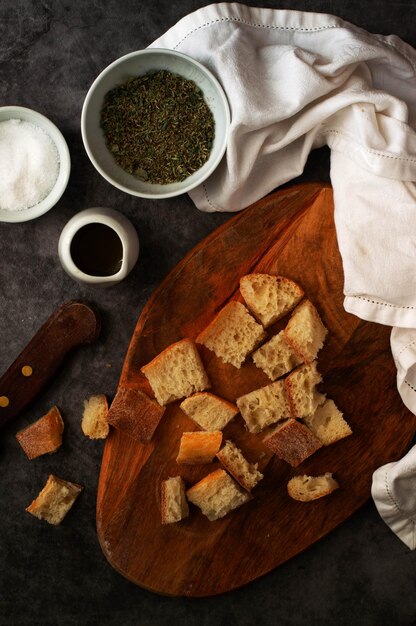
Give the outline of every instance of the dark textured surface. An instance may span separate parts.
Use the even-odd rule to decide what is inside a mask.
[[[85,298],[96,304],[102,316],[104,330],[99,342],[72,355],[51,385],[25,413],[0,434],[0,492],[2,512],[0,519],[0,625],[123,625],[162,626],[176,622],[184,625],[329,624],[410,625],[416,623],[416,554],[409,551],[381,521],[372,502],[305,553],[247,587],[211,600],[165,599],[136,587],[117,574],[106,562],[98,544],[95,527],[95,499],[103,443],[86,440],[79,429],[83,399],[93,393],[114,393],[123,359],[138,316],[146,300],[165,275],[193,245],[227,219],[227,215],[199,213],[187,196],[156,202],[135,199],[109,186],[95,171],[83,150],[79,121],[83,99],[92,80],[110,62],[124,53],[147,46],[186,13],[208,3],[192,0],[173,3],[162,0],[128,2],[12,1],[0,2],[0,105],[16,104],[30,107],[47,115],[59,126],[68,141],[73,165],[68,189],[55,209],[35,221],[21,224],[0,224],[0,371],[4,371],[51,312],[61,303],[72,298]],[[134,222],[142,242],[139,263],[127,279],[117,287],[101,291],[80,287],[64,274],[57,259],[57,241],[66,220],[83,208],[102,205],[121,209]],[[412,1],[307,0],[303,1],[252,2],[253,5],[334,13],[373,32],[394,33],[416,46],[416,7]],[[85,491],[61,527],[53,528],[23,512],[43,485],[49,472],[85,485]],[[15,440],[14,433],[44,413],[55,402],[61,409],[67,426],[62,449],[51,457],[27,461]],[[328,180],[328,153],[322,149],[311,156],[302,180]]]

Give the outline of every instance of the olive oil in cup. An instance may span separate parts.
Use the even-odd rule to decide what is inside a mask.
[[[58,250],[60,261],[63,268],[73,279],[83,284],[105,287],[117,284],[127,276],[137,262],[139,250],[139,240],[135,229],[131,222],[122,214],[112,209],[102,208],[91,208],[83,211],[74,216],[65,226],[59,239]]]

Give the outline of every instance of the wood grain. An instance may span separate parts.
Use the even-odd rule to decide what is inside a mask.
[[[396,373],[389,346],[390,328],[366,322],[346,313],[343,308],[343,275],[334,226],[332,189],[316,184],[309,184],[280,191],[267,197],[233,218],[198,245],[171,273],[156,292],[143,311],[133,335],[120,380],[121,385],[149,389],[139,369],[169,344],[184,337],[195,337],[229,298],[238,297],[239,277],[254,270],[286,275],[299,282],[318,309],[330,333],[319,357],[319,366],[324,378],[323,391],[336,402],[353,428],[353,436],[319,451],[294,470],[264,450],[260,437],[248,434],[239,415],[227,428],[225,436],[233,439],[251,461],[258,460],[265,477],[254,490],[255,499],[221,520],[210,522],[193,507],[189,518],[178,524],[160,525],[160,481],[180,473],[189,486],[217,467],[178,467],[175,461],[181,432],[197,428],[175,404],[169,406],[150,444],[140,445],[113,429],[106,443],[100,476],[97,507],[97,525],[100,542],[107,559],[119,572],[138,585],[163,594],[191,596],[215,595],[248,583],[299,553],[341,523],[369,498],[372,473],[380,465],[398,458],[409,446],[416,424],[416,419],[402,404],[396,389]],[[266,376],[248,362],[240,370],[222,363],[208,350],[200,350],[215,393],[233,401],[240,395],[269,382]],[[329,497],[307,504],[290,500],[286,490],[287,481],[295,474],[334,472],[342,487]]]

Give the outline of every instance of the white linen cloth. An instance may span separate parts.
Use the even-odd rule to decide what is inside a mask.
[[[232,119],[225,158],[208,180],[189,194],[201,211],[238,211],[300,174],[311,150],[326,144],[331,148],[331,179],[334,191],[336,229],[345,275],[344,289],[346,310],[364,319],[393,326],[392,348],[398,372],[398,388],[405,405],[416,413],[416,193],[416,51],[397,37],[374,35],[331,15],[282,10],[251,8],[241,4],[221,3],[202,8],[184,18],[153,43],[152,47],[176,49],[197,59],[216,75],[228,96]],[[381,514],[394,531],[413,549],[414,545],[403,526],[393,522],[402,513],[399,506],[389,512],[378,504],[389,494],[376,472],[373,496]],[[416,487],[416,448],[412,448],[408,461],[395,465],[395,476],[388,489],[408,492],[409,481]]]
[[[381,516],[386,523],[411,550],[416,549],[416,465],[416,445],[400,460],[387,464],[375,471],[373,476],[372,491],[373,499]]]

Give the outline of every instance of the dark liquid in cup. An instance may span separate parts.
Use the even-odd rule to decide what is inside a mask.
[[[79,269],[86,274],[94,276],[110,276],[115,274],[121,269],[123,254],[123,247],[119,236],[113,229],[106,225],[99,223],[91,223],[80,228],[75,234],[72,240],[70,250],[72,260]]]

